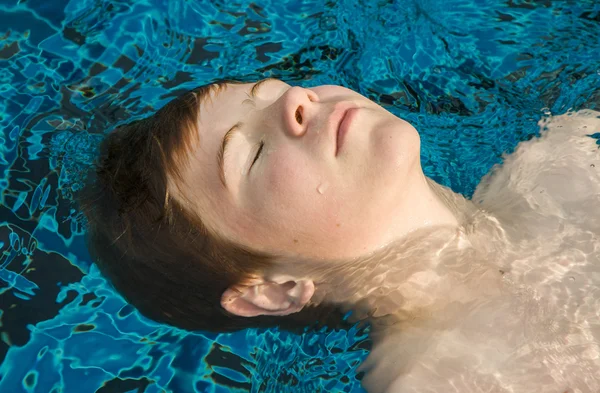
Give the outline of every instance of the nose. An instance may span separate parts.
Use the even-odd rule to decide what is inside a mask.
[[[311,90],[302,87],[294,86],[287,90],[282,97],[283,115],[284,128],[289,135],[295,137],[299,137],[305,134],[311,117],[313,116],[314,106],[311,104],[318,101],[318,96]]]

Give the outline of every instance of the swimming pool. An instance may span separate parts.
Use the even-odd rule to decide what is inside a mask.
[[[182,91],[221,77],[244,77],[251,80],[270,75],[307,86],[332,83],[352,88],[413,123],[421,133],[425,174],[469,196],[482,176],[519,142],[536,135],[540,117],[585,108],[600,110],[600,7],[595,1],[455,0],[273,1],[46,1],[0,1],[0,99],[2,204],[0,212],[0,282],[1,338],[0,392],[317,392],[362,392],[356,369],[369,350],[368,329],[331,330],[294,334],[278,330],[252,330],[231,334],[190,333],[156,324],[143,318],[113,292],[91,263],[83,242],[84,221],[72,201],[102,134],[118,123],[145,116]]]

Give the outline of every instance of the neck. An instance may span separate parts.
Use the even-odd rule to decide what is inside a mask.
[[[390,216],[396,217],[388,233],[389,244],[397,242],[413,232],[432,227],[458,227],[462,212],[456,208],[457,202],[465,198],[440,185],[428,178],[419,169],[414,175],[404,186],[394,198],[398,201],[395,211],[389,212]]]
[[[466,229],[479,211],[470,201],[433,181],[424,177],[428,192],[418,201],[413,202],[419,207],[413,212],[413,217],[420,217],[420,225],[404,231],[404,235],[381,250],[368,257],[344,263],[336,264],[316,280],[317,290],[312,300],[316,303],[334,303],[353,313],[351,318],[358,320],[368,319],[372,322],[381,321],[386,325],[391,318],[394,324],[404,321],[422,319],[424,315],[435,315],[438,320],[451,312],[449,305],[464,302],[473,295],[473,288],[495,291],[499,288],[499,275],[497,270],[476,261],[476,251],[471,245]]]

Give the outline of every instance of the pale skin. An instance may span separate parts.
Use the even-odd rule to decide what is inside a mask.
[[[201,106],[198,124],[199,142],[184,173],[185,184],[175,197],[188,200],[212,232],[231,241],[280,257],[277,267],[223,292],[221,305],[230,313],[242,316],[285,315],[301,310],[308,303],[334,302],[373,320],[373,351],[362,367],[366,372],[363,384],[369,393],[446,392],[585,392],[600,385],[589,370],[600,369],[600,333],[589,333],[589,326],[600,326],[600,317],[596,314],[583,315],[581,310],[561,317],[547,311],[588,304],[599,297],[590,293],[598,286],[584,277],[600,276],[599,261],[575,279],[579,294],[565,296],[563,286],[544,286],[567,278],[540,275],[540,269],[576,276],[586,266],[577,258],[583,240],[568,240],[578,246],[570,249],[562,238],[553,249],[547,237],[554,236],[558,227],[574,239],[586,239],[587,244],[599,244],[600,222],[575,211],[583,202],[600,195],[600,155],[592,139],[584,139],[583,125],[575,136],[557,131],[553,137],[527,142],[496,175],[485,181],[472,200],[485,200],[480,207],[425,177],[421,169],[419,133],[407,123],[366,98],[341,86],[293,87],[276,79],[263,83],[251,103],[247,101],[255,84],[230,85]],[[530,165],[535,172],[543,153],[553,158],[544,166],[569,169],[556,187],[557,176],[523,174],[533,181],[511,183]],[[221,176],[218,160],[224,134],[240,121],[243,123],[228,142]],[[343,115],[353,112],[342,144],[336,135]],[[589,133],[600,132],[600,122],[590,115]],[[567,211],[558,211],[560,203],[573,203],[573,221]],[[578,353],[564,345],[549,345],[548,342],[575,342]],[[573,137],[573,151],[566,151],[567,139]],[[578,199],[567,191],[576,188]]]
[[[414,127],[362,96],[346,88],[329,85],[306,89],[270,79],[262,85],[252,104],[248,101],[253,84],[231,85],[201,106],[198,125],[200,143],[183,175],[188,180],[183,191],[209,228],[229,240],[246,245],[256,250],[289,257],[297,256],[324,260],[351,259],[371,253],[418,228],[445,224],[456,225],[456,220],[431,189],[420,167],[419,137]],[[276,285],[298,280],[286,274],[279,277],[255,277],[255,288],[237,288],[246,293],[242,302],[236,291],[223,294],[223,306],[232,313],[246,316],[261,315],[285,315],[300,310],[315,290],[310,278],[303,279],[293,298],[278,305],[262,293],[267,289],[277,299],[288,298],[287,288]],[[343,113],[350,108],[357,108],[342,146],[336,154],[338,124]],[[223,162],[225,186],[221,182],[217,157],[225,134],[238,122],[244,122],[228,143]],[[260,155],[256,158],[261,142],[265,142]]]

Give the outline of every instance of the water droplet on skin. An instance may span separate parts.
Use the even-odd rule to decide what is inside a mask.
[[[317,188],[317,192],[320,194],[325,194],[323,193],[327,190],[328,186],[326,183],[321,183]]]

